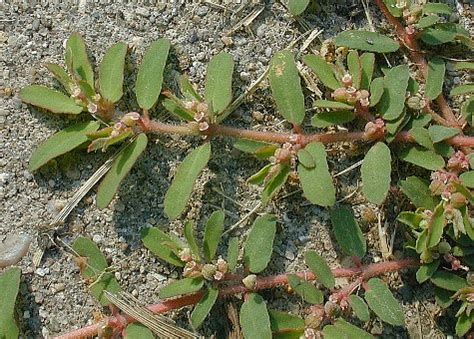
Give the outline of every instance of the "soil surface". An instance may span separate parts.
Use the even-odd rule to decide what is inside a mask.
[[[241,93],[264,72],[272,55],[293,43],[297,52],[306,36],[302,27],[279,2],[265,0],[263,11],[246,27],[232,31],[236,24],[258,6],[250,4],[219,6],[205,3],[161,6],[151,6],[103,1],[70,1],[51,1],[36,5],[8,1],[0,4],[0,87],[4,90],[0,102],[0,242],[9,234],[26,233],[36,239],[39,227],[47,224],[81,186],[112,153],[86,154],[82,150],[59,158],[35,173],[30,173],[27,168],[29,157],[38,144],[68,123],[65,119],[38,111],[21,103],[17,92],[30,83],[58,86],[41,64],[47,62],[64,63],[64,42],[73,31],[79,32],[87,43],[90,56],[95,62],[100,61],[107,47],[118,41],[128,42],[130,49],[127,59],[127,84],[122,109],[136,109],[133,88],[137,65],[150,41],[163,37],[170,39],[173,47],[166,71],[165,86],[176,92],[176,76],[185,72],[195,84],[203,88],[206,66],[211,56],[223,51],[231,53],[235,59],[234,94]],[[94,188],[71,213],[65,226],[57,232],[64,243],[70,244],[79,236],[88,236],[95,241],[116,269],[115,276],[123,288],[145,304],[157,302],[158,289],[179,276],[174,268],[159,261],[140,243],[140,228],[156,226],[180,235],[185,218],[196,220],[201,235],[203,221],[216,209],[223,208],[226,213],[226,228],[230,227],[257,205],[261,188],[247,184],[246,179],[262,167],[263,163],[233,149],[231,139],[217,139],[212,142],[213,152],[211,161],[196,185],[192,201],[181,219],[170,223],[163,213],[163,199],[177,166],[190,149],[202,142],[196,138],[152,137],[153,141],[122,185],[117,197],[107,209],[97,210]],[[39,244],[34,240],[28,253],[19,264],[23,270],[19,306],[22,337],[49,337],[93,323],[96,313],[107,312],[88,292],[70,253],[65,247],[53,247],[47,250],[40,267],[33,267],[32,257]],[[279,222],[273,259],[265,274],[304,269],[303,254],[309,248],[324,256],[333,268],[347,264],[331,235],[328,210],[308,204],[296,187],[289,184],[268,207],[258,209],[257,213],[275,213]],[[430,287],[418,285],[410,273],[384,276],[406,313],[406,328],[395,328],[376,320],[360,325],[373,334],[385,337],[444,337],[455,332],[450,315],[438,317],[440,310],[435,304]],[[383,260],[375,216],[379,211],[376,206],[369,205],[360,194],[360,172],[356,169],[336,178],[338,201],[352,205],[364,229],[368,243],[367,263]],[[345,29],[369,26],[360,1],[327,2],[316,14],[303,16],[312,29],[323,30],[310,46],[318,50],[322,41]],[[264,130],[288,130],[290,126],[276,113],[267,83],[263,82],[250,101],[244,104],[226,120],[226,124]],[[330,169],[334,175],[362,159],[366,148],[338,145],[328,148]],[[299,313],[306,306],[295,297],[277,289],[263,293],[271,308]],[[200,333],[206,336],[226,337],[226,319],[222,315],[224,302],[220,302],[204,325]],[[190,310],[186,308],[170,315],[182,326],[189,328],[188,317]],[[231,234],[243,240],[254,216]],[[394,214],[399,211],[387,213],[387,230],[390,236],[395,232]],[[174,121],[160,107],[151,113],[157,119]],[[376,8],[370,7],[370,14],[375,26],[381,27]],[[403,256],[401,242],[395,241],[394,256]],[[318,95],[307,90],[308,103]],[[397,239],[404,238],[399,224]]]

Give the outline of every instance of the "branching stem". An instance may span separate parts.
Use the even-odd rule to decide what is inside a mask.
[[[345,277],[358,279],[358,283],[366,281],[371,278],[377,276],[390,272],[394,272],[413,267],[419,266],[419,261],[415,259],[405,259],[401,260],[377,263],[353,268],[339,268],[331,270],[335,278]],[[258,278],[256,282],[255,287],[251,290],[245,287],[240,280],[226,280],[226,284],[233,281],[234,285],[226,286],[221,288],[219,294],[222,299],[233,295],[273,288],[279,286],[284,286],[288,284],[288,273],[274,276]],[[119,323],[121,324],[125,321],[134,322],[135,320],[127,316],[118,315],[109,317],[99,324],[92,325],[72,331],[57,337],[57,339],[66,339],[91,337],[97,335],[101,325],[105,323],[111,325]],[[196,304],[203,295],[203,291],[198,293],[187,295],[148,306],[149,310],[156,314],[164,313],[169,311]],[[309,271],[295,272],[299,277],[308,281],[317,280],[315,274]],[[233,274],[232,278],[242,278]]]

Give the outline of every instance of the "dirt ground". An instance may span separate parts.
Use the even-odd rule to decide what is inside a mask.
[[[162,7],[138,5],[124,1],[109,3],[103,0],[94,2],[47,1],[37,5],[27,5],[25,1],[0,3],[0,88],[12,88],[12,94],[0,97],[0,242],[7,234],[23,232],[36,238],[38,225],[46,225],[109,155],[80,152],[60,158],[37,173],[27,171],[28,159],[37,145],[66,124],[66,120],[39,112],[21,103],[17,93],[22,87],[32,83],[55,85],[42,63],[55,62],[63,64],[64,42],[72,32],[77,31],[84,37],[93,60],[101,60],[106,48],[117,41],[127,42],[132,49],[127,58],[127,83],[132,85],[137,71],[134,67],[151,41],[163,37],[170,39],[173,46],[166,73],[165,86],[176,91],[176,74],[186,73],[193,82],[203,86],[206,65],[211,56],[223,50],[231,53],[235,59],[234,94],[240,93],[263,73],[272,55],[295,41],[297,47],[302,46],[301,27],[278,1],[265,1],[263,12],[245,29],[230,32],[232,27],[254,9],[255,5],[228,5],[227,9],[208,4],[187,4]],[[177,166],[191,147],[200,141],[192,138],[156,137],[123,184],[118,195],[109,208],[100,211],[94,206],[95,194],[94,188],[70,215],[67,224],[59,233],[64,243],[71,243],[78,236],[88,236],[96,242],[116,269],[116,277],[123,288],[145,303],[157,302],[157,291],[178,274],[173,268],[160,262],[142,246],[139,236],[141,227],[154,226],[180,234],[185,217],[203,221],[217,208],[226,210],[226,227],[230,227],[258,203],[260,188],[246,184],[246,178],[264,164],[232,149],[231,139],[214,140],[212,160],[200,179],[189,208],[181,220],[170,223],[163,213],[163,197]],[[49,337],[92,323],[95,312],[103,310],[88,293],[70,254],[62,248],[53,248],[47,251],[41,265],[35,269],[31,256],[38,245],[35,240],[20,264],[23,272],[19,305],[22,337]],[[272,204],[257,211],[276,213],[279,223],[274,255],[268,273],[290,271],[304,268],[303,257],[305,250],[312,249],[324,256],[334,268],[345,263],[330,233],[328,210],[307,203],[295,186],[288,185]],[[417,285],[412,274],[395,274],[385,277],[406,312],[406,329],[391,327],[374,319],[364,327],[368,332],[385,337],[442,338],[455,332],[449,315],[438,317],[439,311],[429,287]],[[344,29],[368,26],[360,1],[338,1],[324,6],[319,14],[305,16],[312,28],[324,30],[313,46],[317,49],[321,41]],[[227,119],[226,124],[272,130],[284,130],[288,127],[276,113],[265,82],[250,102],[243,105]],[[376,208],[367,204],[358,192],[346,198],[358,188],[359,173],[358,169],[337,177],[338,198],[352,205],[358,216]],[[329,165],[333,175],[362,159],[364,148],[344,153],[340,146],[330,149]],[[304,305],[296,299],[276,290],[264,293],[270,308],[298,312]],[[368,263],[382,260],[376,224],[363,222],[369,246]],[[219,305],[201,330],[202,335],[224,337],[225,319],[218,314],[224,310]],[[188,308],[172,314],[181,326],[187,326]],[[136,107],[132,86],[128,86],[124,99],[130,109]],[[152,112],[156,118],[172,121],[161,109]],[[248,221],[232,235],[243,236],[248,228]],[[375,25],[379,25],[376,9],[370,8]],[[230,36],[232,44],[223,44],[222,36]],[[388,231],[395,231],[392,217]],[[401,242],[394,254],[400,255]]]

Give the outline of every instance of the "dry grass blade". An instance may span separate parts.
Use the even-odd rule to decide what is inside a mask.
[[[229,331],[228,338],[231,339],[242,339],[243,337],[240,327],[239,322],[239,317],[238,312],[235,306],[232,302],[230,302],[226,305],[227,315],[231,325],[231,330]]]
[[[241,20],[238,22],[223,35],[227,36],[230,36],[237,31],[242,28],[246,28],[261,14],[265,7],[264,6],[260,6],[254,9],[254,10]]]
[[[176,326],[173,321],[163,316],[154,314],[131,295],[125,292],[115,295],[104,289],[104,292],[109,300],[121,310],[128,315],[132,317],[144,325],[157,335],[160,338],[200,338],[199,336],[191,332]]]
[[[52,220],[49,224],[44,227],[47,232],[50,232],[55,230],[64,223],[67,217],[77,205],[80,201],[90,190],[110,169],[115,159],[123,148],[121,148],[98,169],[77,191],[64,207]],[[38,249],[33,256],[33,263],[35,266],[39,266],[45,250],[51,236],[44,237],[42,233],[38,237]]]

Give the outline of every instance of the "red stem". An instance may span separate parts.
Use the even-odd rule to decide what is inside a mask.
[[[426,80],[427,76],[428,66],[427,62],[416,39],[416,35],[407,34],[405,28],[400,21],[390,13],[383,0],[374,0],[375,3],[385,17],[394,28],[399,39],[403,43],[407,49],[413,62],[418,66]],[[443,94],[440,94],[435,100],[441,112],[450,125],[460,127],[464,124],[464,120],[462,117],[457,121],[456,117],[444,98]]]
[[[360,280],[365,281],[371,278],[382,274],[419,266],[419,261],[415,259],[405,259],[397,261],[384,262],[353,268],[339,268],[331,270],[335,278],[345,277],[359,277]],[[238,294],[271,288],[288,284],[288,273],[274,276],[258,278],[255,286],[253,290],[248,289],[239,282],[237,285],[227,286],[220,289],[219,296],[223,298]],[[203,295],[203,291],[197,293],[176,298],[177,299],[166,300],[156,304],[148,306],[149,310],[156,314],[163,313],[186,306],[193,305],[197,303]],[[101,324],[95,324],[55,337],[62,339],[82,338],[91,337],[97,335]],[[119,322],[122,323],[125,319],[131,323],[136,321],[129,317],[119,316],[112,316],[101,323],[115,324]],[[299,277],[308,281],[315,280],[317,277],[311,271],[295,272]]]

